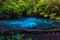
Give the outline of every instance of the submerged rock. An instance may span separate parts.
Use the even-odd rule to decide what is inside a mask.
[[[2,28],[6,29],[7,27],[7,29],[11,28],[15,29],[13,28],[25,29],[40,29],[49,28],[56,27],[52,25],[57,25],[57,23],[60,27],[59,23],[60,25],[60,22],[56,22],[52,20],[45,19],[41,18],[29,17],[26,18],[22,18],[18,19],[13,20],[15,19],[11,20],[4,20],[0,21],[0,29],[4,29]]]

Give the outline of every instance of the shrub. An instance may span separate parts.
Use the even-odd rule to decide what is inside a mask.
[[[56,13],[57,15],[60,14],[59,9],[60,11],[59,7],[60,8],[59,4],[60,6],[60,3],[59,3],[55,0],[56,1],[52,0],[39,0],[37,4],[35,5],[34,9],[34,13],[38,13],[40,15],[44,17],[48,17],[48,15],[51,19],[55,17]]]
[[[51,19],[57,17],[55,16],[60,16],[60,11],[59,13],[60,9],[60,1],[58,0],[40,0],[37,2],[33,0],[6,0],[2,1],[2,0],[0,2],[0,14],[2,14],[6,15],[6,18],[8,15],[8,18],[17,18],[25,16],[40,16],[38,17],[42,16],[45,17],[49,17]]]
[[[12,0],[8,0],[10,1],[6,0],[2,3],[4,3],[1,10],[3,14],[10,16],[11,18],[23,16],[27,15],[31,15],[32,11],[32,4],[31,6],[29,2],[31,1],[27,2],[26,0],[26,2],[22,0],[14,0],[16,1]]]

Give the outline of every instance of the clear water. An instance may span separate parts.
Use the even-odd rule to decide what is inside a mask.
[[[40,18],[32,17],[28,17],[26,18],[22,18],[10,20],[4,20],[0,21],[0,29],[7,28],[14,28],[27,29],[38,29],[51,28],[56,26],[54,25],[60,26],[60,22],[57,22],[52,20]]]

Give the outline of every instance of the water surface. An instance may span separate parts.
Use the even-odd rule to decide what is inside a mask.
[[[7,20],[0,20],[0,29],[10,28],[14,28],[13,29],[15,28],[24,29],[45,29],[55,27],[60,26],[60,22],[52,20],[42,18],[30,17],[26,17],[24,18],[15,19]]]

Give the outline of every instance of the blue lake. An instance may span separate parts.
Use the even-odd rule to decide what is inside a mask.
[[[60,22],[52,20],[42,18],[30,17],[26,17],[17,19],[5,20],[0,20],[0,29],[7,29],[5,28],[9,29],[7,28],[12,28],[15,29],[13,28],[25,29],[45,29],[55,27],[60,26]]]

